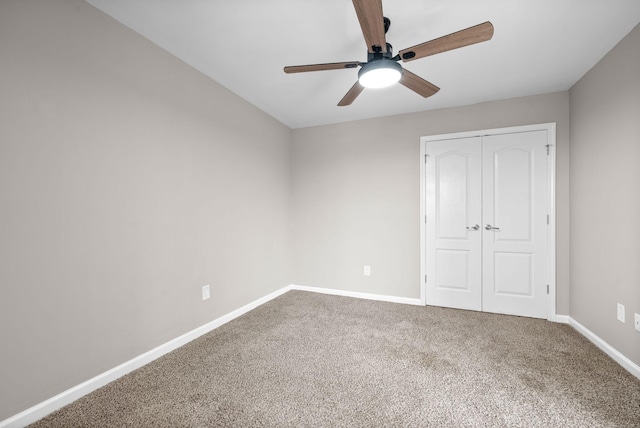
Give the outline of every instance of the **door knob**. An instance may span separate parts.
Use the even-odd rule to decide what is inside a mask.
[[[498,227],[494,227],[489,224],[488,224],[486,225],[485,226],[485,230],[489,230],[487,231],[493,230],[498,231],[501,229]]]
[[[468,226],[465,228],[469,231],[473,231],[471,230],[475,231],[479,230],[480,226],[477,224],[475,224],[475,225],[471,227]]]

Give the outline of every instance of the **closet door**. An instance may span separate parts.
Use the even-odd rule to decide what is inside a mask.
[[[535,131],[521,133],[497,135],[483,137],[482,173],[483,177],[483,217],[482,223],[483,243],[483,311],[542,318],[547,318],[548,251],[547,196],[548,189],[547,152],[547,131]]]
[[[481,224],[481,152],[482,142],[480,137],[431,142],[427,145],[426,210],[426,260],[427,278],[426,295],[428,304],[464,309],[481,310],[482,279],[481,248],[482,233]]]
[[[547,129],[475,137],[430,141],[425,145],[427,157],[425,183],[426,232],[425,237],[426,303],[432,305],[541,318],[548,318],[548,288],[550,272],[549,201],[548,140]]]

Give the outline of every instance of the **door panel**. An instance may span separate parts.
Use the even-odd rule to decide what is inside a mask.
[[[468,183],[470,179],[469,160],[470,153],[463,153],[455,151],[449,151],[435,158],[437,179],[436,200],[437,205],[436,218],[437,225],[436,230],[438,239],[456,239],[467,240],[466,228],[468,213],[468,200],[469,194]]]
[[[428,274],[427,287],[427,303],[435,305],[466,309],[481,310],[481,231],[467,228],[481,223],[481,138],[471,138],[429,143],[427,150],[428,157],[426,197],[427,201],[427,270]]]
[[[494,237],[496,241],[505,242],[509,241],[520,242],[531,242],[532,191],[533,187],[531,170],[533,161],[531,151],[516,147],[508,147],[493,153],[493,163],[485,166],[493,169],[495,176],[493,188],[494,198],[494,214],[492,224],[499,224],[502,232]],[[488,144],[487,150],[491,151],[491,144]]]
[[[496,252],[494,255],[494,293],[497,295],[510,296],[531,296],[533,289],[532,267],[533,255],[526,253],[516,253]]]
[[[450,250],[436,249],[436,273],[437,271],[436,281],[438,289],[452,289],[457,290],[470,291],[471,287],[468,276],[469,266],[469,250]]]
[[[483,311],[543,318],[547,317],[547,159],[546,149],[547,139],[546,130],[522,133],[487,136],[483,138],[483,224],[498,229],[483,229]]]

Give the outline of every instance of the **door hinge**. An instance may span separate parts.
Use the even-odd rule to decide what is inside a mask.
[[[428,154],[425,154],[424,160],[426,165],[427,161],[427,160],[429,156]]]
[[[425,275],[424,278],[425,283],[427,283],[427,275]]]
[[[547,215],[547,225],[551,224],[550,223],[550,217],[548,213]]]
[[[547,284],[546,288],[547,286],[547,294],[549,294],[549,284]]]
[[[546,146],[546,150],[548,156],[550,153],[550,146],[552,145],[548,144]]]
[[[427,217],[425,214],[424,221],[426,225],[427,222]]]

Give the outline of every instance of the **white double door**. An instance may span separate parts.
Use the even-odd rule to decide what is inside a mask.
[[[426,142],[426,188],[426,304],[547,319],[547,298],[549,281],[548,216],[548,147],[547,130]]]

